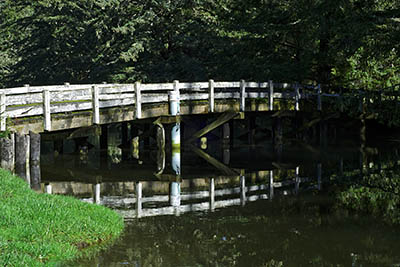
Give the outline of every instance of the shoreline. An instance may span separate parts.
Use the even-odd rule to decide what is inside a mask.
[[[36,193],[20,178],[1,168],[0,171],[0,266],[47,266],[70,262],[86,256],[90,256],[111,244],[120,236],[124,228],[124,222],[122,217],[112,210],[105,207],[83,202],[71,197]]]

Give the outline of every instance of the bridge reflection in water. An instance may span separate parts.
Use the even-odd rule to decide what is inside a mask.
[[[167,152],[152,151],[142,152],[140,159],[114,160],[116,155],[108,155],[108,164],[97,165],[95,169],[88,161],[82,163],[82,159],[73,155],[62,155],[52,164],[42,164],[42,181],[45,185],[42,189],[49,193],[73,194],[85,201],[107,206],[118,210],[126,219],[162,215],[176,215],[193,211],[211,211],[225,207],[241,205],[258,200],[273,200],[275,196],[295,195],[301,192],[311,190],[322,190],[322,163],[311,156],[291,150],[286,154],[299,156],[297,160],[290,160],[274,161],[273,157],[265,147],[259,150],[246,148],[230,151],[228,161],[226,150],[217,148],[206,150],[201,150],[195,147],[186,148],[181,156],[180,150],[171,150]],[[335,165],[338,170],[343,170],[343,158],[331,153],[330,165]],[[355,150],[347,159],[353,161],[359,150]],[[219,155],[210,156],[214,150],[220,151]],[[249,168],[242,168],[245,164]]]

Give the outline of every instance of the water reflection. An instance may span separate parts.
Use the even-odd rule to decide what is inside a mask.
[[[49,193],[74,195],[85,201],[113,208],[127,219],[127,227],[123,239],[105,253],[91,260],[72,264],[86,266],[115,266],[123,264],[130,266],[206,266],[210,265],[237,266],[344,266],[393,266],[400,261],[398,253],[400,233],[399,228],[386,225],[370,216],[370,212],[358,213],[344,208],[343,204],[363,206],[364,202],[353,200],[360,196],[356,189],[363,185],[380,186],[387,191],[394,190],[375,177],[385,178],[391,175],[393,183],[400,172],[400,163],[393,147],[385,148],[365,148],[360,150],[359,146],[312,147],[296,146],[286,147],[276,156],[273,145],[247,147],[243,145],[228,149],[209,142],[206,150],[195,147],[176,149],[141,150],[140,154],[132,152],[130,148],[107,149],[108,156],[89,151],[89,157],[83,159],[75,154],[52,155],[52,161],[42,161],[41,171],[43,191]],[[357,188],[349,193],[348,188]]]

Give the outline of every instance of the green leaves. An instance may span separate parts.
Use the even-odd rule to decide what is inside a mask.
[[[245,1],[219,0],[193,1],[184,0],[176,1],[149,0],[136,2],[122,0],[87,0],[81,1],[63,0],[42,0],[38,1],[16,0],[5,0],[0,3],[0,86],[10,86],[24,84],[59,84],[65,82],[78,83],[109,81],[124,82],[138,80],[152,81],[185,80],[205,80],[209,78],[225,80],[265,80],[309,82],[317,82],[332,86],[374,89],[395,84],[399,76],[400,18],[398,18],[399,4],[395,0],[375,1],[352,1],[288,0]]]

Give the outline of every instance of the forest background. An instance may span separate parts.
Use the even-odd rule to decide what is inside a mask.
[[[224,80],[281,81],[287,82],[318,83],[331,88],[378,90],[400,84],[400,0],[243,0],[239,1],[227,0],[146,0],[142,1],[116,0],[0,0],[0,88],[25,84],[38,85],[73,83],[118,82],[163,82],[175,80],[188,81]]]

